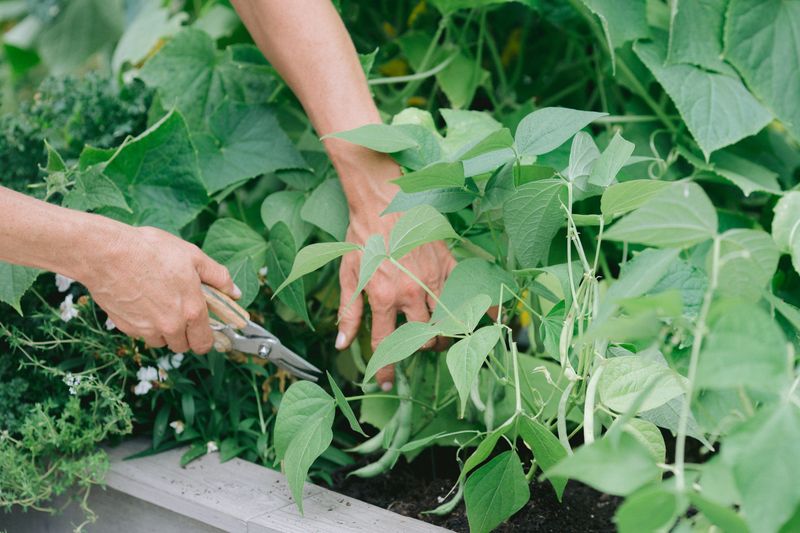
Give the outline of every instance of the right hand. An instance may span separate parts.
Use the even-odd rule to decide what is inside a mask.
[[[118,238],[101,250],[96,250],[89,256],[94,258],[91,269],[81,282],[87,287],[96,303],[107,313],[118,329],[135,338],[141,338],[152,347],[168,346],[173,352],[184,352],[190,349],[199,354],[207,353],[214,343],[201,283],[205,283],[237,299],[241,294],[226,268],[210,258],[196,246],[157,228],[121,226]]]

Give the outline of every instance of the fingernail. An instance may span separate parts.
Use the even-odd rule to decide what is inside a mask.
[[[392,390],[393,386],[393,383],[388,381],[381,384],[381,388],[384,392],[388,392]]]
[[[233,297],[236,298],[240,298],[242,295],[242,293],[238,286],[235,284],[233,284]]]
[[[347,339],[345,333],[340,331],[337,336],[335,342],[335,348],[339,350],[341,350],[345,348]]]

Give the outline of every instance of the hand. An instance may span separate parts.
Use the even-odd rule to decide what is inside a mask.
[[[398,311],[406,315],[406,320],[428,322],[435,307],[435,301],[415,282],[390,263],[384,262],[371,279],[365,289],[372,312],[372,323],[371,340],[373,350],[387,336],[395,330]],[[364,304],[363,295],[359,294],[352,303],[347,307],[358,284],[361,252],[353,252],[343,258],[340,271],[341,292],[339,333],[336,340],[336,349],[345,349],[355,338],[362,319]],[[402,264],[424,283],[438,296],[448,275],[457,263],[444,243],[439,241],[416,248],[401,260]],[[386,240],[399,215],[380,216],[375,214],[355,216],[351,212],[351,220],[346,241],[362,244],[373,234],[382,234]],[[390,365],[379,370],[375,377],[384,391],[391,390],[394,379],[394,366]],[[443,343],[440,339],[434,339],[425,345],[423,349],[431,349]]]
[[[173,352],[193,351],[200,354],[208,352],[214,343],[209,323],[207,309],[200,282],[210,285],[237,299],[241,294],[233,282],[227,269],[204,254],[198,247],[159,229],[148,227],[137,228],[120,224],[115,239],[104,248],[92,251],[91,269],[81,281],[89,290],[97,304],[106,311],[118,329],[135,338],[142,338],[152,347],[168,346]]]

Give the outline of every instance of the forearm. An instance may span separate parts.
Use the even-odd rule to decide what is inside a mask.
[[[353,44],[345,27],[330,1],[326,0],[232,0],[234,5],[260,49],[289,85],[301,102],[320,136],[381,121],[370,92]],[[357,212],[374,209],[376,205],[388,203],[397,189],[387,182],[399,174],[399,168],[389,157],[337,139],[326,139],[325,145],[339,174],[352,211]]]
[[[92,266],[92,257],[116,244],[122,224],[100,216],[59,207],[24,195],[0,186],[0,261],[54,271],[80,281],[87,277]]]

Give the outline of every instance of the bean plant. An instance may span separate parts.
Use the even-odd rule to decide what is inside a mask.
[[[385,122],[333,135],[390,156],[404,169],[387,213],[403,213],[390,236],[345,243],[348,215],[342,188],[318,138],[287,88],[245,35],[226,2],[143,2],[51,1],[0,2],[0,18],[17,21],[3,37],[3,104],[8,109],[0,142],[0,162],[10,167],[11,186],[52,202],[179,234],[228,267],[254,317],[329,374],[318,384],[298,381],[243,356],[179,356],[115,334],[83,288],[74,284],[59,293],[51,275],[0,263],[0,299],[14,307],[0,317],[4,354],[0,362],[0,464],[0,506],[40,507],[75,483],[85,488],[101,481],[106,459],[97,444],[128,432],[148,435],[151,454],[185,444],[183,463],[214,452],[283,469],[301,511],[303,483],[309,478],[331,482],[333,471],[346,465],[356,477],[379,476],[435,445],[451,450],[461,474],[434,513],[444,514],[465,503],[471,531],[489,532],[528,503],[531,490],[553,490],[560,500],[570,479],[625,498],[615,517],[619,531],[793,531],[800,528],[799,466],[793,444],[800,436],[796,351],[800,326],[800,240],[798,72],[796,27],[800,26],[798,0],[631,1],[581,0],[406,0],[395,2],[334,1],[349,27]],[[430,322],[405,322],[372,352],[366,324],[350,351],[333,354],[338,295],[337,259],[361,253],[360,289],[382,264],[415,281],[436,303]],[[445,240],[459,262],[439,295],[416,278],[402,260],[416,246]],[[396,365],[394,389],[384,393],[373,381],[378,368]],[[42,454],[30,436],[48,423],[63,431],[48,433]],[[420,351],[435,336],[451,340],[446,352]],[[99,66],[102,76],[73,76],[87,65]],[[35,91],[27,85],[44,71],[52,76]],[[35,487],[19,482],[44,471]],[[93,36],[72,44],[71,31]]]

